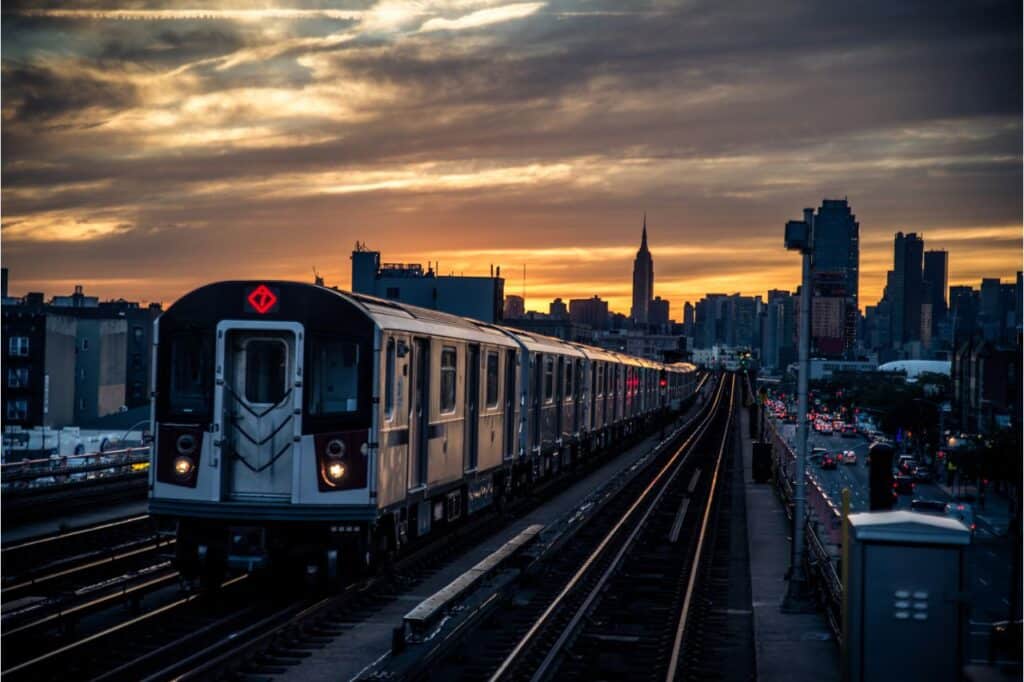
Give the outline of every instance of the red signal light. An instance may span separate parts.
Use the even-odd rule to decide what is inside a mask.
[[[261,284],[248,295],[247,301],[258,314],[265,314],[275,306],[278,300],[277,296],[265,285]]]

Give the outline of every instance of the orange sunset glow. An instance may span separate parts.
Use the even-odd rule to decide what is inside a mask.
[[[506,293],[526,293],[527,309],[546,310],[550,299],[600,296],[627,314],[642,214],[646,210],[657,295],[670,300],[672,318],[707,292],[757,294],[798,285],[800,260],[782,247],[783,224],[826,198],[847,198],[860,224],[860,307],[875,304],[882,292],[896,230],[923,234],[927,249],[948,249],[950,284],[977,284],[983,276],[1010,279],[1021,266],[1021,81],[1017,37],[1020,8],[920,4],[894,19],[883,7],[829,8],[811,2],[755,3],[728,17],[713,3],[494,2],[489,0],[379,1],[323,9],[314,3],[213,2],[185,10],[171,3],[20,3],[3,11],[3,256],[12,292],[66,293],[80,283],[94,296],[168,302],[210,280],[244,278],[312,279],[314,267],[330,285],[350,286],[350,250],[359,239],[389,262],[439,262],[441,273],[484,274],[501,265]]]

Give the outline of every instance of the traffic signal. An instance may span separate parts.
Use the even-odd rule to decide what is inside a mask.
[[[891,509],[894,503],[892,465],[894,451],[892,447],[883,443],[875,443],[869,448],[870,468],[869,476],[870,494],[869,502],[871,511],[887,510]]]

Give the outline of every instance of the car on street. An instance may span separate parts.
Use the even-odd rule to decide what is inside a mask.
[[[930,469],[923,465],[917,465],[914,469],[912,474],[915,480],[921,482],[926,482],[932,480],[932,473]]]
[[[820,465],[821,469],[836,469],[838,457],[831,453],[826,453],[822,456]]]
[[[968,502],[960,500],[956,500],[946,504],[945,509],[945,516],[956,519],[960,521],[969,528],[972,534],[976,531],[976,526],[973,505]]]
[[[857,464],[857,457],[856,453],[852,450],[847,450],[842,453],[842,462],[845,464]]]
[[[907,455],[901,455],[897,461],[897,469],[900,474],[908,475],[912,475],[918,463],[913,456]]]
[[[924,513],[928,513],[941,515],[945,515],[947,502],[943,500],[917,498],[912,500],[911,505],[911,510]]]
[[[900,495],[909,494],[913,494],[916,487],[916,484],[911,476],[903,475],[902,474],[894,477],[893,482],[893,488],[896,493]]]
[[[820,461],[823,456],[827,453],[827,449],[820,447],[813,447],[807,458],[813,462],[816,461]]]
[[[857,429],[855,425],[851,424],[847,424],[842,427],[841,435],[845,438],[853,438],[857,437]]]

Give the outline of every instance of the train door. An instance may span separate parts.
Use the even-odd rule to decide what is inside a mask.
[[[480,347],[476,345],[469,345],[466,360],[466,412],[466,434],[464,468],[468,471],[476,469],[478,460],[479,429],[480,415],[479,405],[480,387]]]
[[[300,324],[223,323],[218,327],[217,428],[222,435],[221,451],[224,464],[223,493],[227,499],[274,502],[291,501],[294,468],[299,462],[294,455],[294,443],[301,431],[301,389],[296,388],[302,373],[302,332]]]
[[[534,366],[532,374],[532,390],[531,392],[533,403],[531,411],[531,422],[532,426],[531,430],[532,442],[533,447],[539,452],[541,443],[541,411],[543,383],[543,357],[540,353],[534,354]]]
[[[585,374],[582,360],[577,359],[573,361],[574,363],[573,381],[574,391],[574,433],[581,433],[583,430],[582,420],[584,419],[583,408]]]
[[[553,379],[555,383],[554,391],[555,413],[555,424],[554,437],[560,442],[563,437],[563,427],[565,419],[564,410],[564,395],[565,391],[564,378],[564,363],[565,359],[561,356],[558,356],[555,366]]]
[[[505,353],[504,394],[504,453],[506,458],[513,458],[516,452],[516,431],[515,427],[516,413],[516,351],[508,349]]]
[[[409,382],[410,398],[410,439],[411,451],[409,460],[411,469],[409,479],[411,489],[425,486],[427,482],[427,475],[429,436],[429,405],[430,361],[430,343],[428,339],[416,338],[414,342],[414,356],[411,363],[413,376]]]

